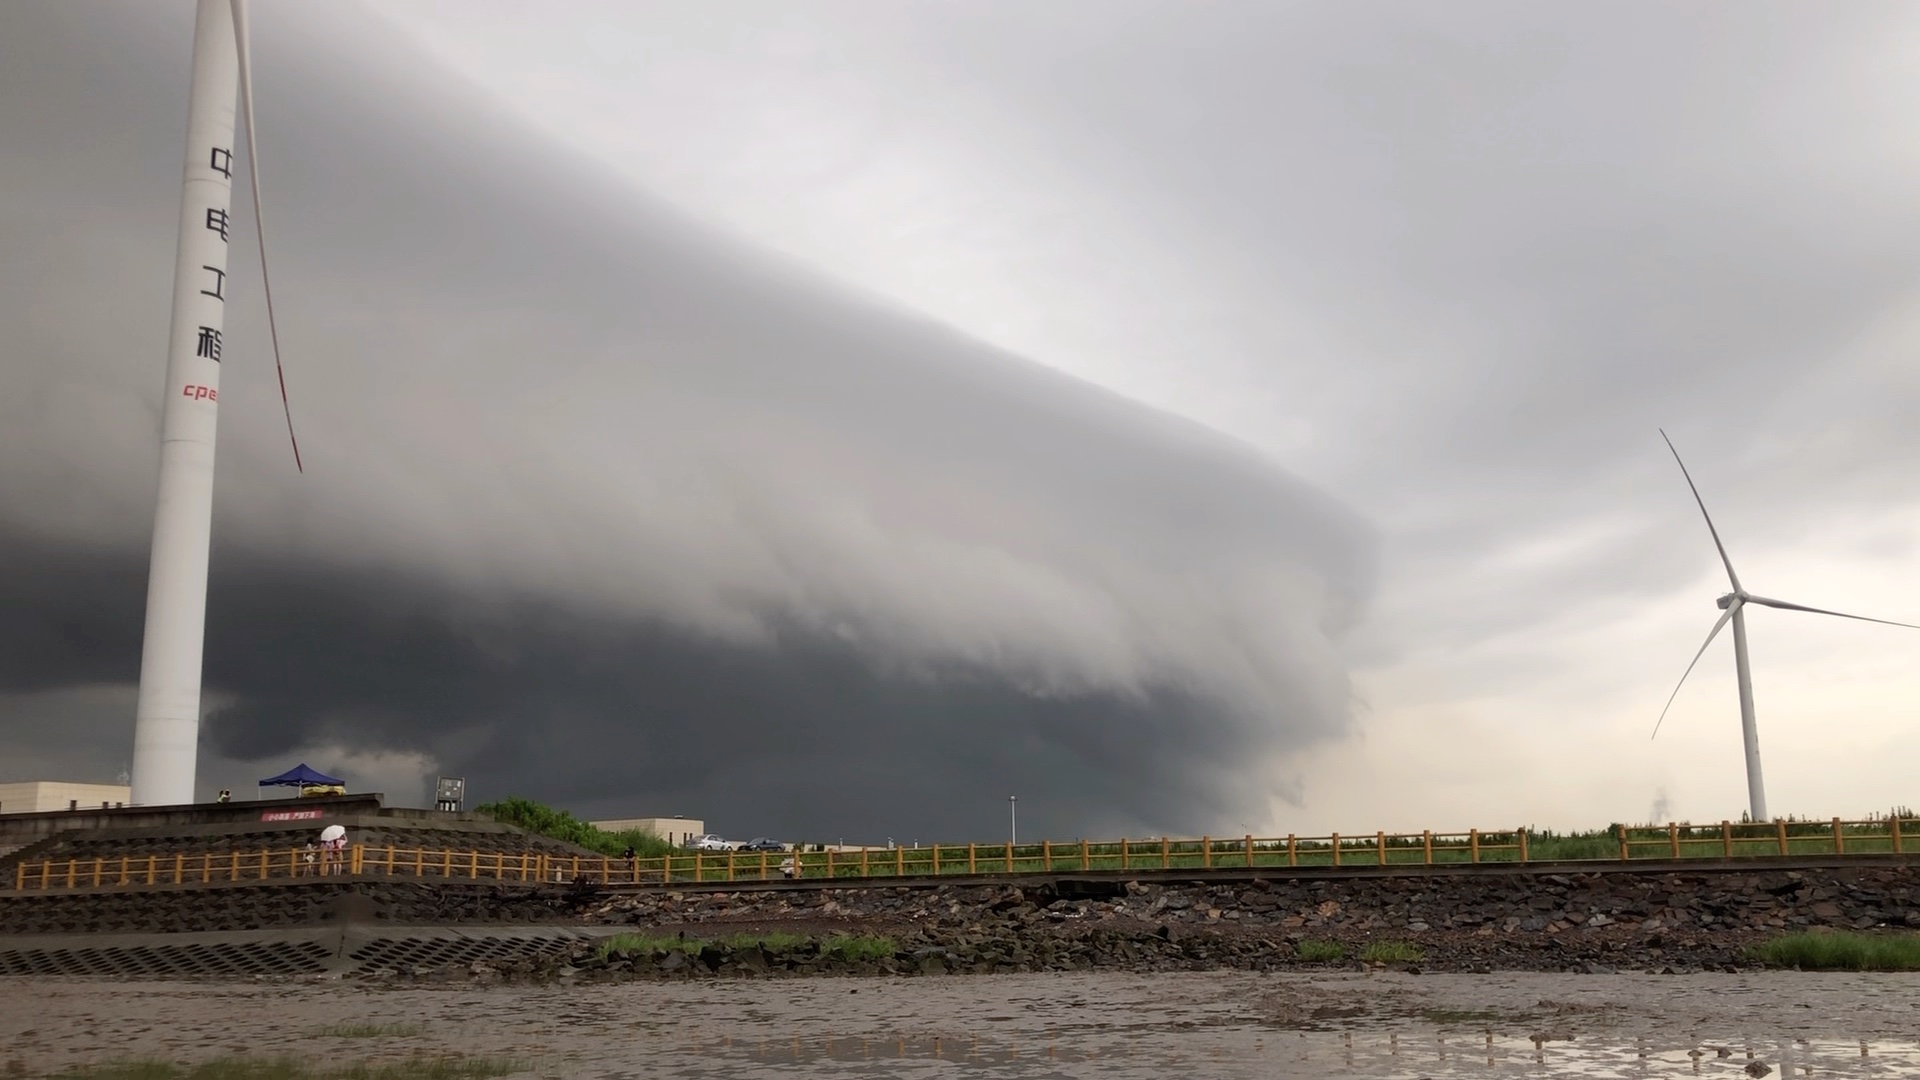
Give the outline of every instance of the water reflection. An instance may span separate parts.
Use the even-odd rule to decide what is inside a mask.
[[[1351,1077],[1357,1080],[1437,1080],[1444,1077],[1536,1077],[1607,1078],[1706,1077],[1727,1080],[1920,1076],[1920,1042],[1793,1038],[1666,1044],[1639,1037],[1445,1030],[1252,1030],[1229,1028],[1175,1032],[1052,1028],[1041,1037],[903,1032],[881,1036],[824,1034],[750,1038],[686,1036],[647,1040],[634,1063],[658,1067],[673,1059],[674,1075],[721,1077],[795,1075],[888,1076],[964,1074],[1013,1077],[1082,1076],[1121,1077]]]

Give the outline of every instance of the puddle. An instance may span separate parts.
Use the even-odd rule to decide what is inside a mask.
[[[425,1052],[511,1058],[536,1077],[1147,1077],[1350,1078],[1357,1080],[1438,1080],[1445,1077],[1704,1078],[1920,1077],[1920,976],[1782,973],[1679,976],[1613,975],[1180,974],[1156,976],[1101,974],[1019,975],[913,979],[813,979],[527,988],[385,988],[353,983],[207,984],[0,979],[0,1070],[22,1067],[34,1073],[130,1056],[199,1061],[252,1044],[264,1055],[286,1047],[287,1033],[338,1024],[407,1022],[415,1033],[389,1040],[312,1041],[314,1052],[378,1062]]]

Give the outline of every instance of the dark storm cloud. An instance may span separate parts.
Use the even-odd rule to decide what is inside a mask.
[[[1223,821],[1268,790],[1229,767],[1243,739],[1217,722],[1218,706],[1169,689],[1137,702],[1100,694],[1047,702],[1011,688],[993,670],[950,670],[940,682],[885,677],[848,645],[801,631],[765,649],[718,649],[655,622],[591,618],[550,604],[477,600],[405,575],[272,566],[247,553],[226,553],[211,593],[207,683],[235,703],[212,711],[203,735],[211,759],[269,760],[314,746],[406,748],[458,763],[479,798],[514,792],[556,799],[584,812],[631,813],[637,800],[659,811],[699,811],[720,829],[905,840],[996,834],[1007,793],[1018,793],[1030,826],[1065,836],[1084,829],[1140,832],[1164,816]],[[0,537],[0,552],[17,571],[0,580],[0,681],[15,693],[125,682],[137,650],[144,561],[137,554],[34,542]],[[81,730],[9,731],[16,751],[75,738]],[[243,789],[252,777],[215,774],[206,783]],[[112,743],[98,748],[101,760],[118,761]]]
[[[1202,829],[1262,803],[1283,754],[1346,729],[1348,684],[1329,637],[1353,624],[1371,581],[1367,533],[1339,506],[1215,434],[1010,357],[708,234],[472,99],[404,50],[341,31],[339,9],[283,9],[259,20],[256,58],[265,184],[290,377],[310,475],[289,475],[246,229],[235,234],[207,658],[210,749],[239,760],[331,743],[427,752],[487,784],[610,811],[671,809],[839,835],[880,828],[956,837],[984,827],[980,799],[1031,798],[1038,827]],[[134,677],[189,40],[179,13],[139,5],[33,5],[0,12],[0,154],[9,394],[0,404],[0,540],[7,546],[4,693],[126,682]],[[59,737],[13,715],[4,738],[19,747]]]

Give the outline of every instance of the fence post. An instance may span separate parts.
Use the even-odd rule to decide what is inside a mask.
[[[1518,860],[1523,864],[1528,862],[1528,828],[1523,826],[1516,829],[1516,840],[1518,847]]]
[[[1126,838],[1122,837],[1119,843],[1120,861],[1120,867],[1123,872],[1128,869],[1128,842]]]
[[[351,845],[351,852],[350,873],[357,876],[363,872],[364,858],[364,845],[358,843]]]
[[[1619,856],[1622,861],[1630,861],[1630,850],[1626,825],[1623,823],[1616,826],[1618,834]]]
[[[1211,868],[1211,845],[1210,838],[1203,836],[1202,843],[1203,868]]]
[[[22,862],[16,866],[16,873],[15,890],[25,890],[26,863]]]
[[[1424,864],[1429,865],[1433,864],[1433,857],[1432,834],[1430,830],[1423,830],[1423,842]]]
[[[1042,845],[1042,854],[1043,868],[1044,872],[1051,873],[1053,858],[1051,852],[1051,844],[1049,840],[1043,840]]]
[[[937,878],[940,873],[940,846],[937,842],[932,845],[931,852],[931,875]]]
[[[1901,818],[1897,812],[1890,817],[1890,829],[1892,849],[1895,854],[1902,854]]]
[[[1383,831],[1377,831],[1376,836],[1379,864],[1383,866],[1387,864],[1387,857],[1385,837]]]
[[[1162,870],[1170,868],[1170,842],[1169,838],[1163,835],[1161,845]]]
[[[101,876],[104,869],[104,858],[97,855],[94,862],[92,886],[99,889]]]
[[[1789,854],[1789,843],[1786,823],[1784,819],[1776,818],[1775,821],[1779,852],[1783,856]]]
[[[905,870],[904,847],[896,846],[895,873],[895,877],[905,877]]]
[[[1680,850],[1677,823],[1670,821],[1668,830],[1670,854],[1672,859],[1680,859]]]
[[[1841,819],[1835,816],[1832,820],[1832,828],[1836,854],[1845,854],[1845,844]]]
[[[129,865],[129,861],[128,857],[123,855],[120,860],[120,864],[118,878],[118,884],[122,886],[129,884],[128,875]],[[1897,843],[1894,850],[1898,851]]]
[[[1470,862],[1478,864],[1479,860],[1479,831],[1475,828],[1470,830],[1469,838],[1470,840]]]
[[[175,857],[174,884],[181,884],[184,876],[185,857],[185,853],[178,853]],[[69,884],[71,887],[71,880]]]
[[[1341,866],[1341,851],[1340,834],[1333,832],[1331,836],[1332,865],[1336,867]]]
[[[1288,866],[1293,867],[1297,865],[1297,853],[1296,838],[1295,834],[1289,833],[1287,837],[1287,850]]]
[[[395,848],[393,844],[389,843],[386,848],[384,860],[385,864],[385,872],[388,877],[393,876],[395,861]]]
[[[1252,835],[1249,833],[1244,836],[1245,855],[1247,867],[1252,869],[1255,865],[1254,845]]]
[[[1731,829],[1730,822],[1723,819],[1721,826],[1723,853],[1723,857],[1728,858],[1732,858],[1731,841]]]
[[[968,847],[968,873],[971,875],[977,874],[976,842],[969,842]]]
[[[863,843],[860,851],[861,855],[860,865],[861,867],[860,873],[862,878],[869,877],[869,848]]]
[[[1005,869],[1007,873],[1012,874],[1014,867],[1014,847],[1011,838],[1005,848],[1006,853],[1005,860]]]

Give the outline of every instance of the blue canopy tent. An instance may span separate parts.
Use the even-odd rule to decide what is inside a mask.
[[[344,793],[344,782],[340,779],[327,776],[311,768],[303,762],[295,767],[279,775],[259,781],[259,787],[297,787],[304,796],[310,788],[335,789]]]

